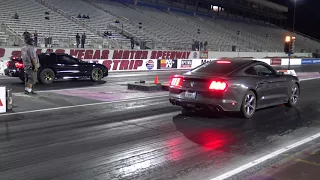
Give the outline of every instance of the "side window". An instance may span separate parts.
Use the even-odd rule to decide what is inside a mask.
[[[255,70],[257,74],[257,75],[262,76],[275,75],[275,73],[270,69],[263,65],[257,65],[253,67]]]
[[[53,54],[42,54],[38,55],[38,56],[40,64],[54,64],[56,60],[55,55]]]
[[[246,74],[251,75],[257,75],[257,73],[254,67],[251,67],[246,70],[245,71]]]
[[[58,55],[58,57],[59,63],[66,64],[78,64],[78,61],[74,58],[70,56],[66,55]]]

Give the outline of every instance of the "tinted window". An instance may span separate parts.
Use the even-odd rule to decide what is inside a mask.
[[[39,54],[38,56],[40,63],[41,64],[45,64],[43,63],[48,64],[54,64],[56,61],[56,55],[54,54]]]
[[[263,65],[258,65],[251,67],[246,70],[245,71],[246,74],[253,75],[265,76],[270,75],[275,75],[275,72],[271,69],[270,69],[267,67]]]
[[[76,64],[80,62],[77,60],[77,59],[67,55],[57,55],[59,63],[66,64]]]
[[[216,63],[219,61],[213,61],[204,64],[192,70],[191,72],[206,73],[213,75],[225,75],[231,72],[248,63],[250,62],[248,61],[238,61],[240,62],[235,61],[231,61],[231,63]]]
[[[255,72],[256,70],[257,75],[275,75],[273,71],[265,66],[263,65],[256,65],[255,67],[254,65]]]

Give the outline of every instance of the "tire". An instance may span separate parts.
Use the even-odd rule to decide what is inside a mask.
[[[101,80],[103,77],[103,70],[99,68],[95,68],[93,69],[92,69],[90,78],[92,82],[93,81],[96,82],[101,81]]]
[[[242,117],[247,118],[252,118],[256,110],[257,104],[256,96],[254,92],[250,90],[245,94],[243,100],[240,111]]]
[[[41,84],[47,84],[45,85],[52,84],[55,78],[55,74],[53,70],[48,68],[46,68],[40,71],[38,79]]]
[[[23,76],[19,76],[19,79],[23,82],[25,82],[25,77]]]
[[[184,115],[188,116],[193,115],[194,112],[193,109],[189,108],[186,108],[184,106],[181,112],[183,116]]]
[[[293,107],[297,106],[298,102],[299,102],[300,90],[299,86],[297,84],[293,84],[291,88],[291,89],[290,93],[291,91],[290,97],[287,103],[284,104],[289,107]]]

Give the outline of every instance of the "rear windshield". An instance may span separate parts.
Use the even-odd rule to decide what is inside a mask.
[[[212,75],[219,75],[221,76],[226,75],[231,72],[232,72],[238,68],[250,62],[238,61],[227,61],[232,63],[216,63],[219,61],[212,61],[207,63],[206,63],[199,66],[192,70],[191,72],[202,73],[204,73]],[[222,61],[224,61],[223,59]]]

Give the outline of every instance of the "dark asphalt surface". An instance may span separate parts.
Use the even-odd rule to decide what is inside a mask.
[[[92,82],[89,80],[63,80],[55,81],[53,85],[48,85],[36,84],[35,89],[39,91],[50,90],[54,90],[72,88],[81,88],[97,86],[111,86],[116,83],[117,84],[121,84],[121,83],[125,84],[128,82],[136,82],[142,80],[146,81],[153,82],[156,76],[158,76],[160,82],[168,82],[173,75],[178,74],[182,74],[188,70],[172,70],[168,71],[152,71],[144,72],[146,71],[130,72],[111,72],[108,77],[104,79],[100,82]],[[0,86],[7,86],[13,90],[13,92],[22,92],[24,89],[24,84],[18,78],[12,77],[0,76]],[[297,72],[320,72],[320,65],[305,65],[303,66],[291,66],[291,69],[293,69]],[[282,69],[286,69],[288,66],[273,66],[276,70]]]
[[[320,80],[302,81],[302,85],[300,104],[298,108],[290,108],[278,106],[257,111],[256,115],[250,120],[244,120],[232,115],[207,115],[181,116],[180,109],[169,104],[166,96],[135,100],[127,100],[115,103],[107,103],[48,111],[24,113],[0,116],[0,180],[47,180],[51,179],[64,180],[92,180],[127,179],[140,179],[144,180],[157,179],[211,179],[215,177],[256,159],[275,150],[291,144],[299,140],[319,132],[320,124],[319,112],[320,108]],[[38,98],[14,97],[14,104],[18,112],[29,110],[101,102],[78,97],[69,97],[53,93],[39,93]],[[282,155],[278,157],[242,172],[230,179],[244,179],[269,167],[281,160],[285,160],[286,156]],[[58,89],[89,86],[91,82],[86,81],[80,82],[57,82],[51,87],[44,87],[40,86],[40,90]],[[107,88],[114,83],[137,80],[136,76],[111,78],[104,84]],[[316,140],[290,152],[298,152],[320,141]],[[18,82],[10,85],[17,92],[23,90],[23,85]],[[167,74],[159,76],[160,80],[171,77],[172,71]],[[0,79],[0,85],[8,83],[8,79]],[[147,74],[146,78],[153,80],[154,74]]]
[[[108,77],[104,78],[101,82],[93,82],[89,80],[84,79],[74,80],[59,80],[54,82],[53,84],[49,85],[36,84],[35,89],[39,91],[50,90],[55,90],[71,88],[81,88],[99,86],[111,86],[116,83],[120,83],[135,82],[142,80],[146,81],[153,82],[156,76],[158,76],[160,82],[168,82],[173,75],[183,73],[187,70],[176,70],[174,71],[158,71],[150,72],[152,71],[146,72],[128,72],[114,73],[110,73]],[[24,83],[19,80],[19,78],[12,77],[0,76],[0,86],[6,86],[10,88],[15,92],[22,92],[24,89]]]

